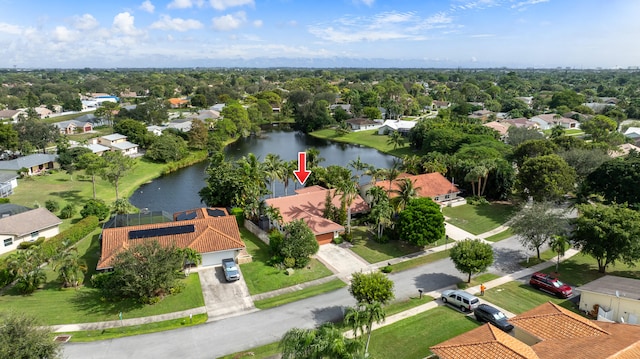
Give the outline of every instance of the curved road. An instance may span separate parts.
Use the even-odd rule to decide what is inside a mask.
[[[132,358],[139,359],[187,357],[191,359],[212,359],[224,355],[278,341],[286,331],[294,327],[311,328],[327,321],[336,321],[342,319],[343,307],[355,305],[355,301],[345,288],[274,308],[255,312],[197,326],[164,332],[86,343],[69,343],[64,345],[65,358],[73,359]],[[448,258],[419,267],[388,275],[394,281],[396,299],[404,299],[418,294],[417,288],[423,289],[425,293],[454,285],[461,280],[466,280],[466,275],[457,271]],[[496,260],[490,271],[501,275],[511,273],[521,268],[516,263],[525,256],[521,246],[514,236],[493,245],[496,256]]]

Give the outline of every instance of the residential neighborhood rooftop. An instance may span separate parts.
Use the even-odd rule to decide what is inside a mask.
[[[11,234],[19,237],[55,226],[61,224],[63,220],[61,220],[45,208],[37,208],[32,210],[31,210],[0,219],[0,234]]]
[[[388,180],[377,181],[374,185],[389,191],[391,196],[395,196],[394,190],[399,190],[399,185],[401,179],[409,179],[413,182],[416,192],[419,197],[426,197],[433,198],[444,195],[459,192],[457,186],[448,180],[441,174],[437,172],[418,175],[412,175],[405,173],[398,176],[396,180],[392,181],[390,186],[390,181]]]
[[[587,291],[623,297],[638,300],[640,300],[640,280],[636,279],[607,275],[598,279],[597,279],[577,288],[578,291]]]

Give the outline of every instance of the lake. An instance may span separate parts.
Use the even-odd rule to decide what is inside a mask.
[[[243,138],[228,146],[225,150],[229,159],[236,160],[253,152],[262,162],[268,153],[278,154],[285,161],[297,160],[297,153],[305,151],[311,147],[318,149],[321,157],[326,159],[319,164],[325,167],[331,165],[348,166],[349,162],[355,160],[360,156],[361,161],[379,168],[390,168],[393,164],[395,157],[380,152],[372,148],[356,145],[338,143],[312,137],[296,131],[275,130],[263,133],[260,137],[254,136]],[[130,202],[139,209],[160,210],[172,213],[202,206],[198,192],[205,185],[207,162],[205,161],[158,178],[149,183],[142,186],[130,197]],[[276,187],[276,196],[284,195],[283,185],[279,183]],[[288,194],[292,194],[292,185]]]

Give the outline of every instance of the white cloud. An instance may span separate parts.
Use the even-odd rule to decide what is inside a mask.
[[[246,15],[244,11],[240,11],[233,14],[228,14],[220,17],[212,18],[213,29],[220,31],[229,31],[240,27],[246,20]]]
[[[134,36],[141,35],[142,31],[135,28],[134,21],[134,17],[128,12],[124,12],[116,15],[113,21],[113,26],[115,30],[129,36]]]
[[[90,14],[84,14],[81,16],[75,16],[73,19],[73,24],[76,29],[81,30],[91,30],[97,28],[99,25],[98,21]]]
[[[495,34],[475,34],[470,36],[472,38],[484,38],[495,37]]]
[[[145,0],[139,7],[140,9],[149,13],[153,13],[155,9],[155,7],[150,0]]]
[[[263,26],[263,21],[261,20],[254,20],[253,22],[253,26],[257,28],[259,28]]]
[[[23,32],[21,27],[20,26],[4,23],[0,23],[0,33],[6,33],[12,35],[19,35]]]
[[[192,19],[171,18],[171,17],[166,15],[162,15],[160,19],[150,25],[151,29],[171,30],[180,31],[186,31],[195,29],[199,29],[203,27],[203,25],[200,21]]]
[[[203,0],[174,0],[166,6],[171,9],[174,8],[179,9],[190,8],[194,6],[198,6],[199,7],[203,6]]]
[[[369,41],[395,40],[399,39],[410,40],[425,40],[428,36],[424,31],[436,28],[444,28],[453,27],[452,22],[452,18],[443,13],[438,13],[428,18],[422,18],[413,12],[397,12],[396,11],[379,13],[371,17],[352,17],[346,16],[335,20],[331,23],[313,25],[308,27],[309,32],[324,40],[342,43],[350,42]]]
[[[75,31],[69,29],[64,26],[56,26],[53,32],[53,37],[56,41],[61,42],[71,42],[76,40],[79,34]]]
[[[512,5],[511,8],[517,9],[518,8],[526,7],[532,5],[548,2],[550,0],[525,0]]]
[[[224,10],[228,8],[241,6],[248,5],[254,6],[255,5],[254,0],[209,0],[210,5],[215,9],[220,11]]]

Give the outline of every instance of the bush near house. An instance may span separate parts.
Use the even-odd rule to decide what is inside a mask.
[[[99,222],[97,217],[93,216],[89,216],[81,220],[66,230],[47,240],[41,245],[40,249],[46,261],[47,261],[58,253],[76,243],[81,239],[91,233],[94,229],[98,227]]]

